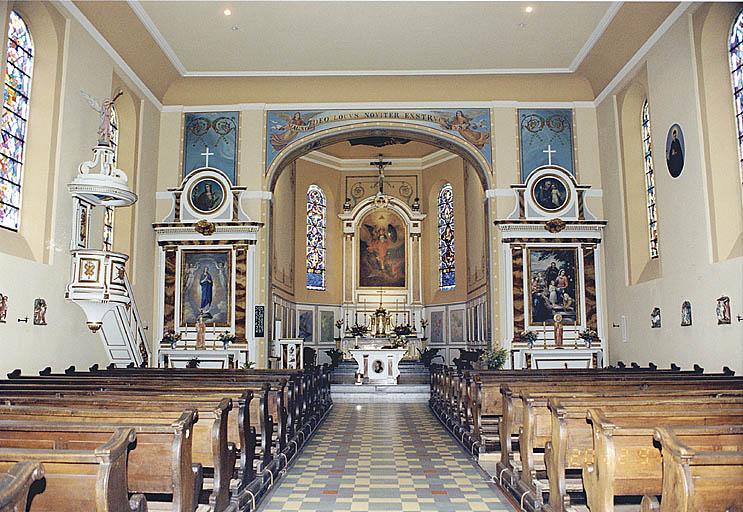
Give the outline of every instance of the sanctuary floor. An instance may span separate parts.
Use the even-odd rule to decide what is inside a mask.
[[[329,416],[275,490],[268,496],[259,510],[266,512],[296,511],[309,512],[354,511],[383,511],[387,512],[420,511],[464,512],[469,511],[514,511],[503,496],[434,418],[426,404],[401,403],[356,405],[343,403],[335,405]]]

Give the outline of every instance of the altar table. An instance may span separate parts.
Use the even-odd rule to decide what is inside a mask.
[[[598,368],[603,367],[603,352],[601,348],[569,348],[557,349],[553,348],[545,349],[520,349],[512,351],[513,363],[513,369],[564,369],[587,368]]]
[[[369,348],[365,349],[352,349],[349,351],[358,364],[358,371],[371,384],[396,385],[400,374],[399,367],[399,362],[408,351],[405,349],[382,349]]]

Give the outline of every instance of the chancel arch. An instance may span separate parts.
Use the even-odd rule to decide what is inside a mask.
[[[438,348],[447,361],[459,355],[459,348],[476,348],[490,341],[490,279],[485,269],[491,265],[487,250],[477,250],[478,263],[468,275],[466,194],[474,190],[469,218],[474,219],[473,232],[478,233],[478,245],[485,247],[490,231],[485,191],[492,181],[490,166],[475,147],[442,131],[440,135],[414,127],[403,127],[398,123],[388,123],[384,128],[366,123],[345,128],[342,132],[328,130],[302,140],[296,147],[286,146],[268,169],[266,180],[272,195],[267,233],[270,238],[269,307],[271,318],[267,324],[277,337],[299,337],[317,351],[320,359],[356,326],[369,325],[380,304],[391,318],[388,328],[410,324],[417,339],[425,338],[428,346]],[[308,290],[305,281],[305,255],[298,242],[305,239],[307,189],[314,184],[327,193],[327,286],[325,290]],[[441,290],[439,279],[439,234],[438,207],[440,191],[448,184],[454,204],[457,287]],[[293,248],[296,255],[292,262],[285,256]],[[379,171],[380,152],[384,170]]]

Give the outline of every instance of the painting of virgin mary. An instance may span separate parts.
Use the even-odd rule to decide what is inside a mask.
[[[200,318],[208,325],[231,327],[231,289],[232,285],[231,262],[231,254],[229,250],[202,250],[200,251],[183,251],[181,261],[181,325],[195,325]]]

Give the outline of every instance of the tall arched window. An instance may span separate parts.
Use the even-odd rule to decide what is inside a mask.
[[[307,237],[306,256],[307,275],[306,280],[306,288],[312,290],[326,290],[325,280],[326,260],[326,200],[322,189],[315,185],[311,185],[308,189],[307,196],[307,222],[306,233]]]
[[[450,290],[454,288],[456,284],[455,261],[455,245],[453,190],[451,184],[447,183],[441,189],[438,196],[438,223],[439,245],[439,285],[441,290]]]
[[[18,232],[20,225],[21,191],[29,108],[29,102],[33,65],[33,42],[27,25],[18,13],[11,11],[8,20],[6,59],[4,86],[4,98],[1,129],[2,139],[0,146],[0,226],[13,230]]]
[[[658,245],[657,213],[656,204],[656,194],[652,148],[651,125],[648,100],[643,103],[641,116],[644,159],[643,158],[645,177],[647,217],[648,221],[649,249],[651,258],[657,258],[659,254]]]
[[[741,180],[743,180],[743,10],[737,16],[731,30],[729,41],[729,59],[732,78],[733,97],[738,141],[739,167],[741,174]]]
[[[111,117],[110,121],[111,127],[111,146],[113,150],[114,160],[114,164],[116,164],[118,159],[119,133],[119,117],[115,105],[112,105],[111,110]]]

